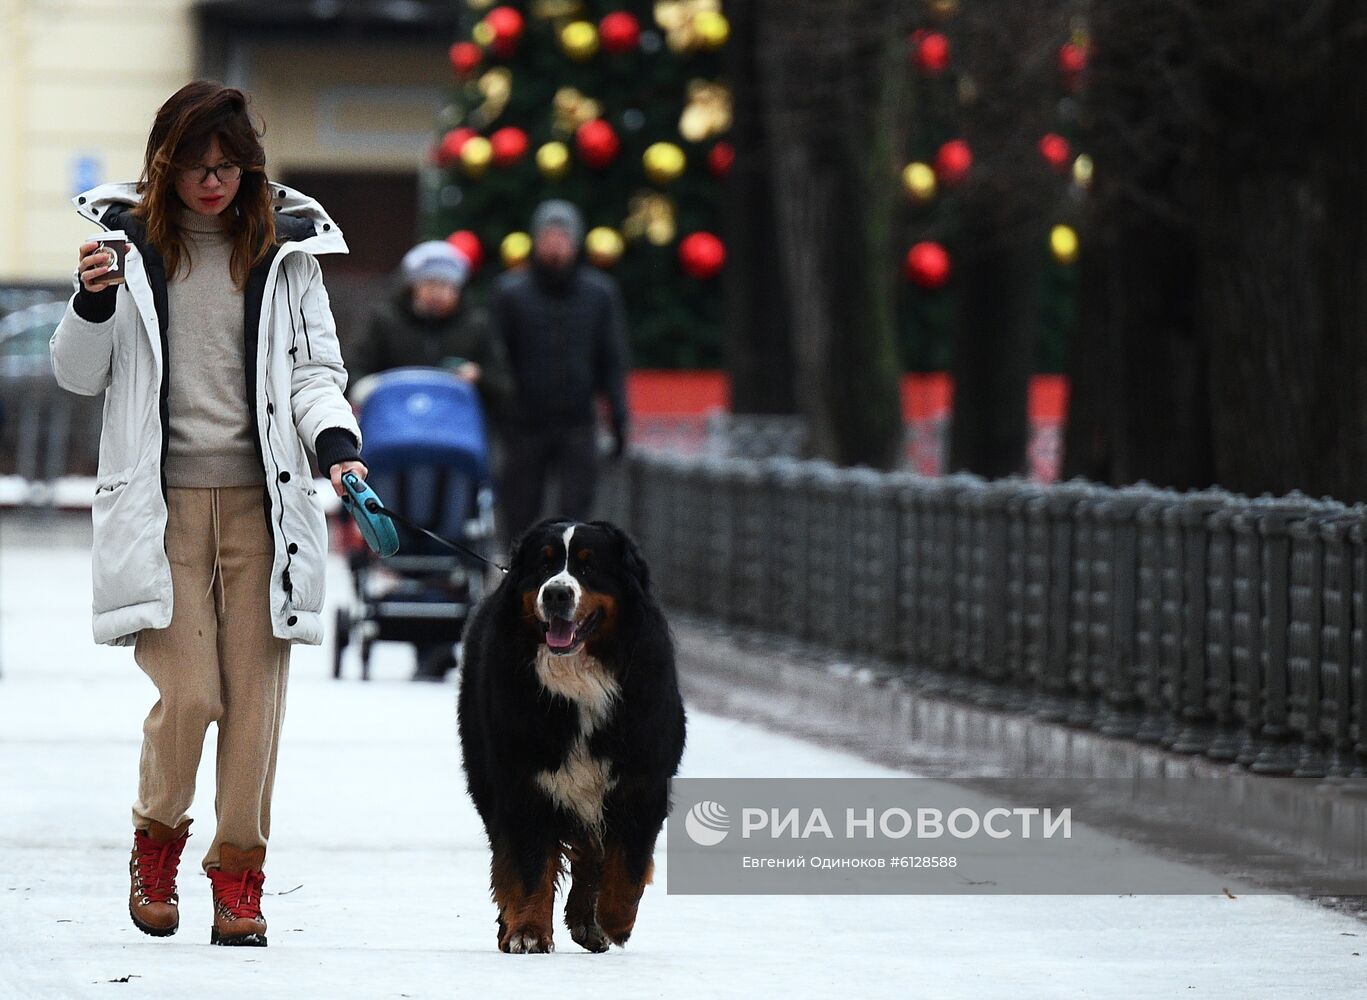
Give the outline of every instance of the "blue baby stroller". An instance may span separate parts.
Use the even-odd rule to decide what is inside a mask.
[[[388,508],[435,534],[460,542],[478,556],[492,559],[494,539],[493,497],[485,422],[475,388],[444,369],[402,368],[366,378],[356,386],[368,482]],[[346,542],[356,598],[354,606],[338,608],[335,625],[334,676],[341,677],[344,651],[354,638],[359,641],[362,679],[369,679],[372,645],[377,641],[412,642],[418,649],[420,673],[425,673],[424,657],[451,658],[470,613],[487,588],[486,565],[473,555],[453,551],[402,524],[396,524],[400,542],[397,554],[385,558],[374,555],[353,530]]]

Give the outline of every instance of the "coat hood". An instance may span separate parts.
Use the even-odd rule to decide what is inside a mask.
[[[282,184],[271,182],[270,186],[277,211],[277,235],[281,243],[291,243],[312,254],[347,253],[348,249],[341,230],[316,200]],[[130,208],[142,200],[134,182],[102,184],[71,199],[81,216],[108,229],[103,220],[116,210]]]

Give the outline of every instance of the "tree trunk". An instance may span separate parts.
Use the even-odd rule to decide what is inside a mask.
[[[1085,98],[1085,147],[1094,160],[1095,178],[1082,231],[1077,334],[1070,350],[1070,398],[1063,473],[1118,485],[1142,480],[1174,488],[1204,487],[1213,480],[1206,344],[1195,318],[1198,272],[1192,218],[1195,208],[1190,166],[1197,135],[1191,28],[1173,4],[1160,2],[1133,6],[1097,4],[1091,24],[1095,44]]]
[[[777,222],[777,243],[788,296],[786,304],[792,337],[798,400],[808,421],[812,454],[846,465],[893,466],[899,456],[901,432],[898,375],[893,318],[891,220],[897,170],[895,123],[903,76],[897,60],[903,41],[897,0],[763,0],[758,7],[761,96],[769,130]]]
[[[729,138],[737,154],[726,182],[724,235],[729,260],[723,276],[726,304],[727,356],[732,382],[732,410],[737,413],[784,414],[796,412],[793,362],[784,277],[775,249],[776,221],[768,134],[759,99],[756,4],[751,0],[729,0],[724,7],[732,28],[728,48],[728,74],[732,93],[733,122]]]
[[[959,32],[962,72],[963,134],[974,154],[974,164],[961,195],[961,222],[953,250],[960,307],[952,370],[955,384],[949,467],[995,477],[1024,472],[1028,431],[1027,398],[1040,326],[1040,296],[1050,209],[1062,184],[1049,171],[1035,146],[1055,121],[1056,55],[1059,39],[1066,37],[1065,0],[1038,0],[1034,3],[977,3],[963,7]]]
[[[1328,20],[1302,8],[1260,2],[1250,7],[1226,0],[1211,3],[1203,25],[1213,42],[1200,48],[1205,127],[1198,150],[1200,180],[1199,223],[1202,279],[1199,319],[1211,345],[1210,401],[1213,418],[1216,481],[1233,491],[1283,493],[1298,488],[1318,491],[1327,484],[1321,473],[1332,444],[1324,438],[1339,427],[1345,401],[1329,392],[1328,369],[1341,362],[1327,354],[1321,277],[1327,262],[1320,256],[1325,207],[1312,156],[1327,132],[1323,111],[1328,101],[1342,98],[1323,89],[1328,40]]]

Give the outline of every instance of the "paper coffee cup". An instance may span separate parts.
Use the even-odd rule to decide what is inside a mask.
[[[100,231],[89,237],[87,241],[97,243],[108,257],[108,269],[104,275],[100,276],[99,285],[116,285],[124,283],[127,252],[128,247],[126,234],[123,230]]]

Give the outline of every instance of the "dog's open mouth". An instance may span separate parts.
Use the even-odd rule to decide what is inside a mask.
[[[554,615],[549,621],[542,623],[546,644],[552,653],[562,655],[574,652],[595,630],[601,618],[600,612],[595,611],[579,622]]]

